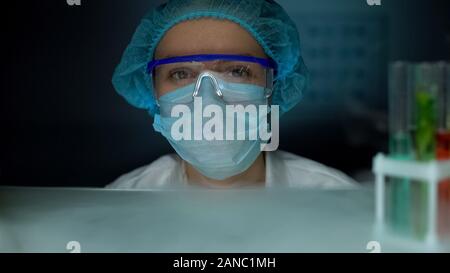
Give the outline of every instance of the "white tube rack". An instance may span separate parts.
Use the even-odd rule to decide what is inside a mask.
[[[440,161],[434,160],[426,162],[421,162],[410,160],[402,160],[394,159],[379,153],[373,158],[373,171],[375,175],[375,223],[377,232],[384,233],[385,229],[385,191],[386,177],[405,177],[418,180],[423,181],[429,184],[428,197],[428,218],[427,220],[428,228],[425,239],[425,243],[432,246],[436,245],[438,241],[438,232],[437,228],[438,214],[438,184],[445,179],[450,177],[450,160],[444,160]]]

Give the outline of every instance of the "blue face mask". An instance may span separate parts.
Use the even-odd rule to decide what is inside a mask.
[[[246,125],[244,131],[239,130],[239,126],[235,126],[233,140],[209,140],[202,138],[202,140],[183,140],[175,140],[172,136],[171,131],[172,127],[179,117],[171,117],[171,110],[176,105],[187,105],[190,109],[190,120],[194,122],[193,95],[194,85],[190,85],[171,92],[160,97],[159,100],[160,112],[154,116],[154,129],[162,134],[169,142],[181,158],[189,163],[205,176],[213,179],[222,180],[241,173],[248,169],[253,163],[259,155],[261,151],[259,138],[250,141],[248,137],[243,140],[236,140],[238,134],[249,134],[251,130],[257,130],[264,118],[258,111],[258,123],[257,127],[248,125],[248,119],[245,119]],[[225,82],[219,79],[214,80],[206,78],[202,80],[198,93],[202,100],[202,111],[209,105],[216,105],[221,108],[223,115],[223,127],[225,132],[226,119],[232,118],[236,121],[235,116],[230,116],[226,109],[227,104],[248,106],[249,105],[255,105],[257,109],[259,105],[267,105],[266,89],[256,85],[231,83]],[[212,118],[202,118],[204,125]],[[217,90],[220,90],[222,97],[217,96]],[[195,133],[195,126],[193,126],[192,135]]]

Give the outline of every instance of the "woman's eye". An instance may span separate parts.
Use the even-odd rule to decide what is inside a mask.
[[[185,70],[178,70],[170,73],[170,78],[177,81],[189,79],[193,77],[193,73],[191,71]]]
[[[246,67],[237,67],[232,69],[231,68],[230,74],[232,77],[245,78],[249,78],[250,76],[250,70]]]

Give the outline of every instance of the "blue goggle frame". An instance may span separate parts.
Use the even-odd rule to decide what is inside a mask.
[[[151,73],[155,67],[161,65],[182,62],[201,62],[218,60],[235,61],[240,61],[256,63],[262,65],[263,67],[272,69],[276,70],[276,63],[271,59],[260,58],[251,56],[236,55],[220,54],[203,54],[199,55],[193,55],[173,57],[156,60],[150,61],[147,66],[147,73]]]

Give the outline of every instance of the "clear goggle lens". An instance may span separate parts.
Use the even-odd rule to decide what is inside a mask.
[[[192,85],[193,89],[193,95],[196,95],[195,86],[198,85],[202,75],[206,72],[214,76],[217,80],[229,83],[256,85],[262,87],[270,92],[269,97],[273,86],[273,81],[275,66],[271,60],[246,56],[226,55],[195,55],[193,56],[187,56],[170,58],[158,60],[149,63],[148,72],[151,75],[153,87],[159,97],[184,87]]]

